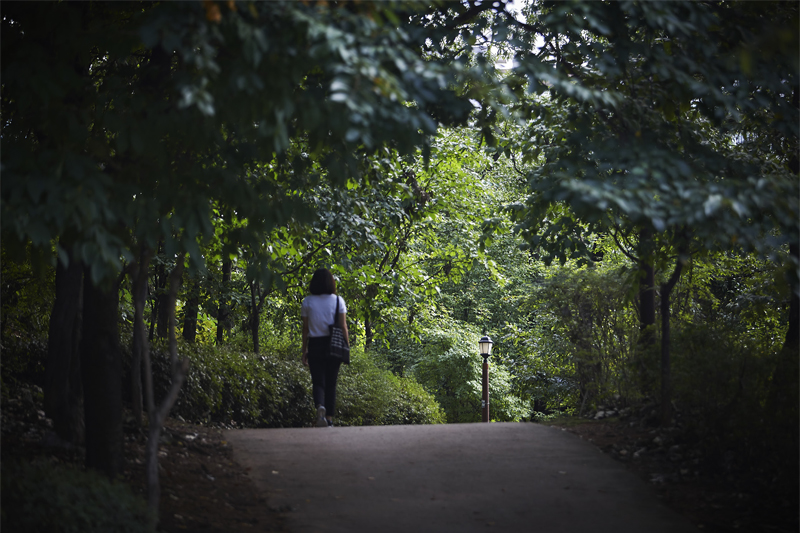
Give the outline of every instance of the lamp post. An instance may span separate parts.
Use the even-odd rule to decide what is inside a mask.
[[[485,336],[480,339],[479,343],[480,353],[483,358],[482,381],[482,422],[489,422],[489,402],[488,379],[488,358],[491,354],[492,347],[493,343],[490,337]]]

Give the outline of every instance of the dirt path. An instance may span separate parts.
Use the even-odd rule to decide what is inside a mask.
[[[266,495],[269,507],[286,510],[287,528],[294,533],[371,531],[392,532],[465,532],[493,530],[507,532],[554,532],[612,531],[616,533],[687,533],[698,529],[659,503],[649,486],[593,446],[560,429],[533,424],[494,423],[417,426],[243,430],[225,432],[237,462],[250,469],[250,476]]]

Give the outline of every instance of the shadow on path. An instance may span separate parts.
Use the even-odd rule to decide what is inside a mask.
[[[641,480],[591,445],[557,428],[527,423],[494,423],[414,426],[389,426],[244,430],[226,431],[226,437],[233,447],[235,461],[252,469],[250,473],[260,490],[264,492],[271,507],[287,509],[287,527],[294,532],[471,532],[475,531],[542,532],[686,533],[699,530],[660,503],[651,489]]]

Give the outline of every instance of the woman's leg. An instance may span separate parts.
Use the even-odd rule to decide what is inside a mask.
[[[322,406],[326,406],[325,400],[326,380],[326,362],[324,358],[313,355],[309,353],[308,362],[312,380],[312,395],[315,408]]]
[[[324,374],[324,404],[326,407],[326,418],[330,421],[332,420],[335,407],[336,395],[336,389],[338,377],[338,373],[340,368],[340,362],[332,359],[327,359],[323,362],[325,363]]]

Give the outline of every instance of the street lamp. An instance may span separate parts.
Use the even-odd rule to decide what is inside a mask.
[[[480,353],[483,358],[482,381],[482,422],[489,422],[489,403],[488,380],[488,358],[491,354],[492,347],[493,343],[490,337],[485,336],[480,339],[479,343]]]

